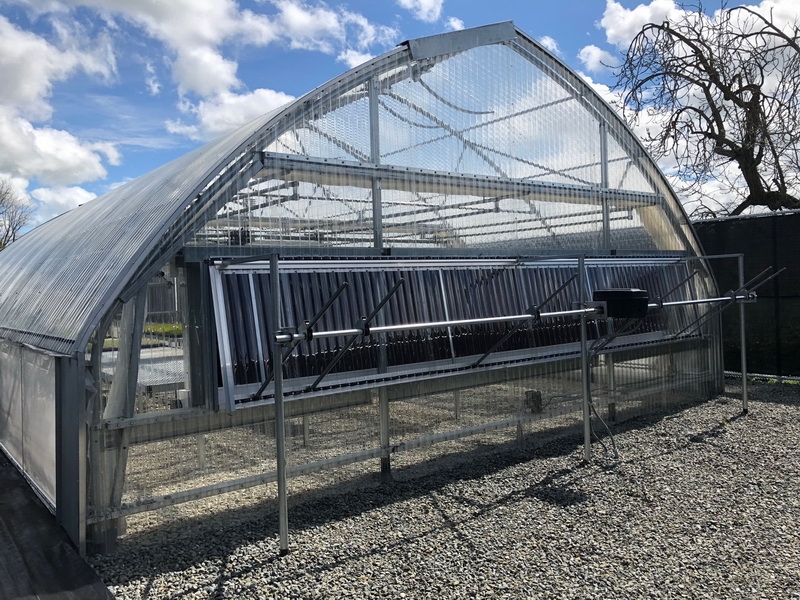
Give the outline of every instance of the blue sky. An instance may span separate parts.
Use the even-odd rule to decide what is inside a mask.
[[[0,158],[0,176],[10,178],[17,191],[36,205],[36,222],[46,220],[146,172],[252,118],[310,90],[372,56],[385,52],[403,40],[507,20],[543,43],[570,66],[600,86],[612,83],[611,73],[601,63],[615,62],[636,32],[648,21],[661,22],[680,10],[672,0],[490,0],[357,0],[324,3],[317,0],[3,0],[0,4]],[[760,9],[772,8],[784,18],[794,20],[800,13],[799,0],[761,0]]]

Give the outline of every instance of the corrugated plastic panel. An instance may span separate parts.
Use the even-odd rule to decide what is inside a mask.
[[[0,336],[57,352],[69,353],[75,350],[75,343],[98,316],[98,311],[108,307],[139,265],[148,258],[153,245],[163,230],[170,225],[175,215],[229,159],[260,128],[276,113],[271,113],[228,135],[193,151],[149,173],[38,227],[21,238],[0,255]]]

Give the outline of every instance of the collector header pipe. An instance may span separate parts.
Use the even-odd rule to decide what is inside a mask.
[[[299,330],[293,333],[287,332],[276,334],[274,339],[281,344],[290,344],[296,341],[307,341],[311,336],[315,339],[349,336],[355,336],[416,330],[432,328],[442,328],[497,323],[527,321],[547,318],[593,316],[602,316],[606,313],[603,302],[586,302],[587,307],[560,311],[518,314],[503,316],[429,322],[399,324],[383,326],[368,327],[365,335],[364,328],[354,328],[338,330],[314,331],[310,334]],[[755,294],[748,291],[734,295],[703,299],[653,303],[647,303],[648,309],[657,309],[673,306],[677,306],[711,304],[736,301],[743,302],[755,300]]]

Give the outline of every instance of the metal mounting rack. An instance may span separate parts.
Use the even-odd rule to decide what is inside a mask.
[[[362,316],[352,327],[337,329],[316,329],[317,323],[348,286],[343,282],[311,318],[302,320],[300,325],[288,327],[280,323],[281,289],[279,256],[273,255],[269,262],[271,302],[270,316],[272,336],[267,340],[273,357],[281,357],[280,367],[299,344],[326,339],[347,338],[346,342],[305,390],[312,393],[358,339],[384,334],[425,330],[442,330],[502,323],[510,326],[510,330],[470,365],[476,369],[523,324],[551,319],[570,318],[580,322],[580,353],[583,399],[584,460],[591,461],[591,396],[590,363],[591,357],[608,348],[612,340],[625,332],[625,324],[619,331],[600,336],[590,346],[588,332],[588,322],[613,317],[632,321],[641,320],[643,305],[646,313],[656,313],[666,308],[712,305],[713,309],[698,315],[670,336],[675,339],[693,335],[706,323],[732,304],[743,304],[757,301],[756,289],[780,274],[766,270],[738,288],[718,297],[668,301],[667,297],[690,280],[694,273],[687,276],[666,293],[651,300],[642,290],[625,290],[611,296],[595,294],[605,300],[589,300],[586,293],[586,256],[577,257],[577,272],[564,282],[539,305],[531,305],[523,312],[498,316],[376,325],[372,324],[381,310],[405,283],[402,277],[383,296],[367,316]],[[282,554],[288,553],[288,531],[284,418],[284,368],[274,368],[250,397],[258,401],[270,382],[274,380],[272,398],[275,407],[280,549]],[[565,290],[578,277],[579,296],[572,309],[543,311],[542,307]],[[747,411],[747,390],[744,376],[742,410]],[[744,356],[744,327],[742,323],[742,347]]]

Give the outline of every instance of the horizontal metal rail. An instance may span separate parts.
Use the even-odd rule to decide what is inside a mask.
[[[431,434],[396,442],[387,448],[376,447],[287,467],[286,471],[289,478],[316,473],[328,469],[362,462],[384,456],[427,447],[440,442],[456,440],[504,429],[521,423],[525,424],[538,421],[548,421],[553,418],[579,414],[580,402],[576,397],[574,401],[559,404],[560,408],[556,411],[547,408],[541,413],[516,412],[503,419],[450,431]],[[90,511],[87,517],[87,525],[115,518],[119,518],[246,489],[265,484],[274,483],[277,479],[277,471],[273,470],[234,479],[178,491],[112,507]],[[623,389],[615,390],[613,402],[637,400],[640,396],[652,393],[656,390],[673,389],[690,384],[697,377],[688,377],[678,381],[658,380],[655,386],[643,390]],[[557,426],[542,431],[560,434]],[[599,408],[604,405],[602,401],[598,401]],[[564,406],[568,406],[570,410],[564,411]]]
[[[311,335],[312,339],[359,335],[366,335],[378,333],[385,333],[433,328],[442,328],[517,321],[537,319],[537,315],[526,313],[516,315],[430,322],[370,327],[361,329],[357,328],[316,332]],[[568,316],[578,317],[583,314],[597,314],[602,311],[602,307],[589,307],[589,308],[560,311],[538,314],[542,318],[554,318]],[[281,344],[290,343],[297,339],[308,340],[308,333],[279,333],[274,338]]]
[[[276,341],[281,344],[288,344],[300,341],[309,341],[313,339],[365,335],[425,329],[432,329],[508,322],[509,323],[547,318],[574,317],[578,318],[584,315],[603,315],[604,309],[601,303],[583,308],[549,312],[537,312],[502,316],[403,324],[324,331],[312,331],[308,329],[294,333],[284,332],[275,335]],[[660,309],[664,307],[709,304],[737,301],[750,301],[756,299],[753,293],[748,292],[743,294],[733,294],[728,296],[711,298],[653,303],[648,304],[649,309]]]
[[[657,308],[673,306],[683,306],[692,305],[711,304],[723,302],[728,302],[737,301],[744,302],[756,299],[755,295],[750,293],[742,294],[711,298],[667,302],[661,303],[652,303],[648,304],[648,308]]]

